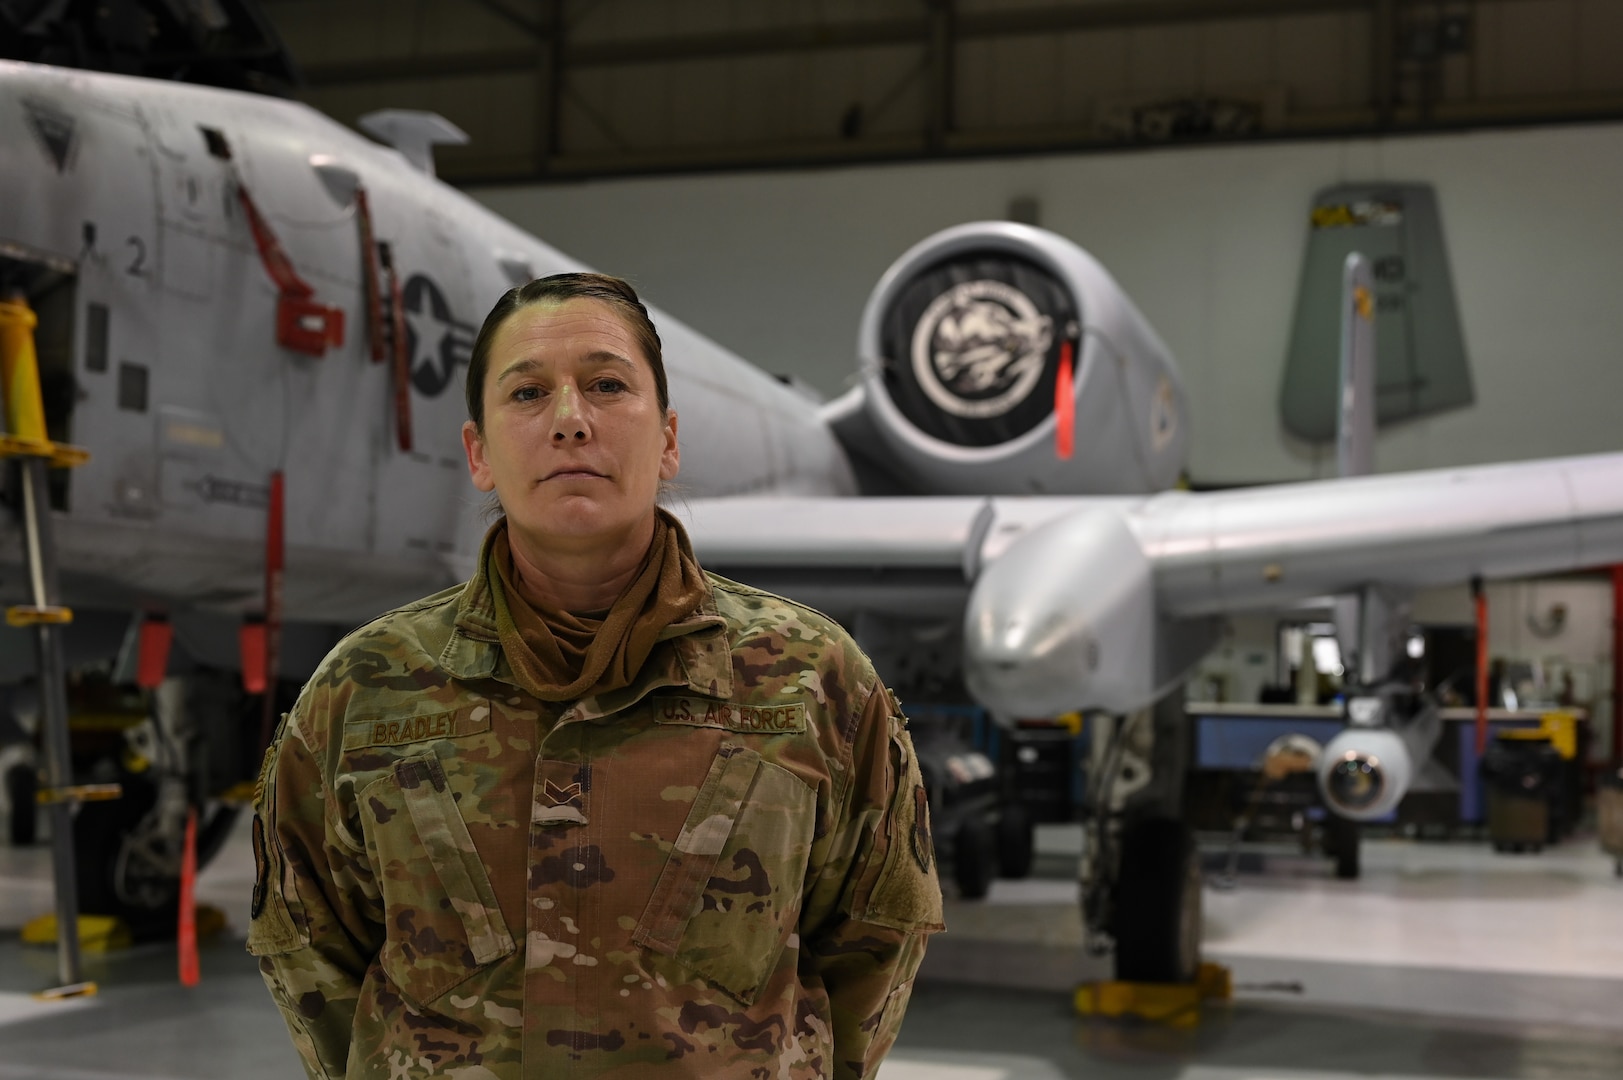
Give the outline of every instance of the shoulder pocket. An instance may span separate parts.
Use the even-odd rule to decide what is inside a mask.
[[[906,931],[943,929],[942,899],[937,877],[927,795],[912,743],[906,732],[898,727],[891,736],[892,775],[896,784],[882,828],[886,851],[881,868],[862,911],[853,916],[861,920]]]
[[[386,937],[378,958],[386,977],[413,1003],[427,1004],[470,976],[479,967],[515,951],[484,865],[458,808],[440,759],[431,752],[397,760],[390,772],[369,784],[361,793],[361,816],[385,911]]]
[[[636,943],[671,958],[745,1005],[753,1004],[773,972],[797,920],[815,822],[815,793],[797,777],[745,747],[724,746],[714,759],[658,881],[634,938]]]

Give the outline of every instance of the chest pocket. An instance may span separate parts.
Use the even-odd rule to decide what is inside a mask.
[[[383,900],[386,937],[378,958],[385,974],[407,999],[418,1005],[430,1002],[473,974],[478,967],[512,953],[515,947],[499,908],[486,868],[478,855],[438,757],[432,751],[397,761],[391,772],[370,783],[361,793],[362,820]]]
[[[714,759],[658,881],[634,938],[637,944],[671,958],[746,1005],[753,1004],[772,973],[797,920],[815,822],[815,793],[794,775],[745,747],[724,746]]]

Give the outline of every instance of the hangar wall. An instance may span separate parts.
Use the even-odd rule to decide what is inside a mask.
[[[1617,404],[1623,397],[1623,311],[1614,283],[1623,279],[1623,218],[1614,207],[1623,183],[1623,124],[1596,124],[1379,139],[1369,138],[625,180],[475,189],[475,197],[574,256],[632,279],[657,304],[770,371],[796,375],[831,396],[853,377],[856,325],[868,291],[895,256],[932,231],[967,220],[1004,217],[1014,199],[1036,198],[1042,225],[1071,237],[1103,260],[1156,326],[1184,368],[1193,405],[1190,476],[1202,486],[1324,477],[1334,471],[1333,447],[1312,447],[1285,435],[1278,418],[1278,398],[1312,195],[1327,184],[1368,180],[1423,181],[1437,190],[1477,397],[1471,408],[1383,429],[1375,452],[1379,472],[1618,449]]]
[[[1588,711],[1591,727],[1590,760],[1600,762],[1611,759],[1613,666],[1611,657],[1612,601],[1610,584],[1603,579],[1571,576],[1563,578],[1492,582],[1487,584],[1490,657],[1529,667],[1533,677],[1514,686],[1521,700],[1534,708],[1554,702],[1565,687],[1576,706]],[[1281,623],[1303,621],[1299,613],[1249,613],[1231,618],[1224,640],[1194,669],[1187,689],[1191,699],[1256,703],[1263,686],[1277,681],[1277,630]],[[1431,627],[1469,627],[1474,625],[1474,607],[1468,587],[1462,586],[1425,590],[1414,595],[1411,613],[1414,622]]]

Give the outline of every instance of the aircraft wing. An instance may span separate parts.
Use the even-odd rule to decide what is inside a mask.
[[[1151,702],[1179,674],[1165,657],[1179,626],[1225,613],[1279,607],[1315,596],[1352,593],[1370,586],[1421,588],[1489,578],[1567,571],[1623,561],[1623,454],[1607,454],[1203,493],[1170,492],[1141,497],[973,498],[749,498],[698,500],[672,508],[687,521],[700,561],[716,571],[796,596],[844,620],[860,613],[946,616],[963,611],[965,678],[985,706],[1008,715],[1052,715],[1082,707],[1126,711]]]

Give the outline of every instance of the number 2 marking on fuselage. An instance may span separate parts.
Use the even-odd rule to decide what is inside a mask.
[[[131,235],[127,241],[127,245],[135,249],[134,259],[127,268],[127,273],[136,276],[144,276],[146,272],[144,265],[146,256],[146,244],[140,237]]]

